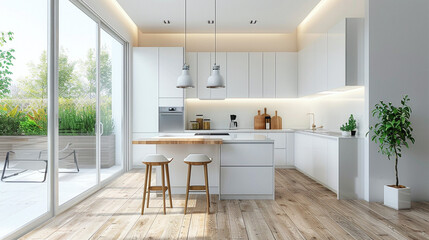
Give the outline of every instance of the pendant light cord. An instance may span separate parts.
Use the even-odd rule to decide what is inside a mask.
[[[184,33],[185,31],[184,38],[184,42],[183,57],[184,67],[186,64],[186,46],[187,34],[186,36],[187,30],[187,0],[184,0]]]
[[[217,0],[215,0],[215,64],[213,65],[216,65],[217,57]]]

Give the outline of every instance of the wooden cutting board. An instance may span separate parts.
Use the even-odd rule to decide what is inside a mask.
[[[265,120],[266,115],[267,116],[270,117],[269,113],[268,115],[267,112],[267,108],[264,108],[264,114],[261,115],[264,117],[264,122]],[[264,128],[265,128],[265,127],[264,126]]]
[[[271,122],[271,129],[282,129],[282,119],[281,117],[277,115],[277,111],[275,111],[275,116],[272,117]]]
[[[261,112],[262,111],[258,110],[258,116],[257,114],[254,118],[254,129],[265,129],[265,118],[262,114],[261,116]]]

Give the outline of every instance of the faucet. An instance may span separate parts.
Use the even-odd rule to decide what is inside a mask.
[[[319,128],[321,129],[324,127],[322,126],[317,127],[315,123],[315,114],[313,113],[308,113],[308,115],[312,115],[313,122],[312,123],[311,130],[315,131]]]

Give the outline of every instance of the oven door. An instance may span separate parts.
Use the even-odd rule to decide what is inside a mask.
[[[181,111],[180,113],[176,112],[174,113],[164,112],[159,114],[159,132],[183,132],[184,130],[184,119],[183,114]]]

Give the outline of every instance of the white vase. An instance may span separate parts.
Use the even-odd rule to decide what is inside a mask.
[[[351,136],[351,132],[349,131],[342,131],[342,136]]]
[[[409,187],[403,188],[397,188],[391,187],[387,185],[384,185],[384,205],[392,208],[397,210],[406,209],[410,209],[411,207],[411,191]]]

